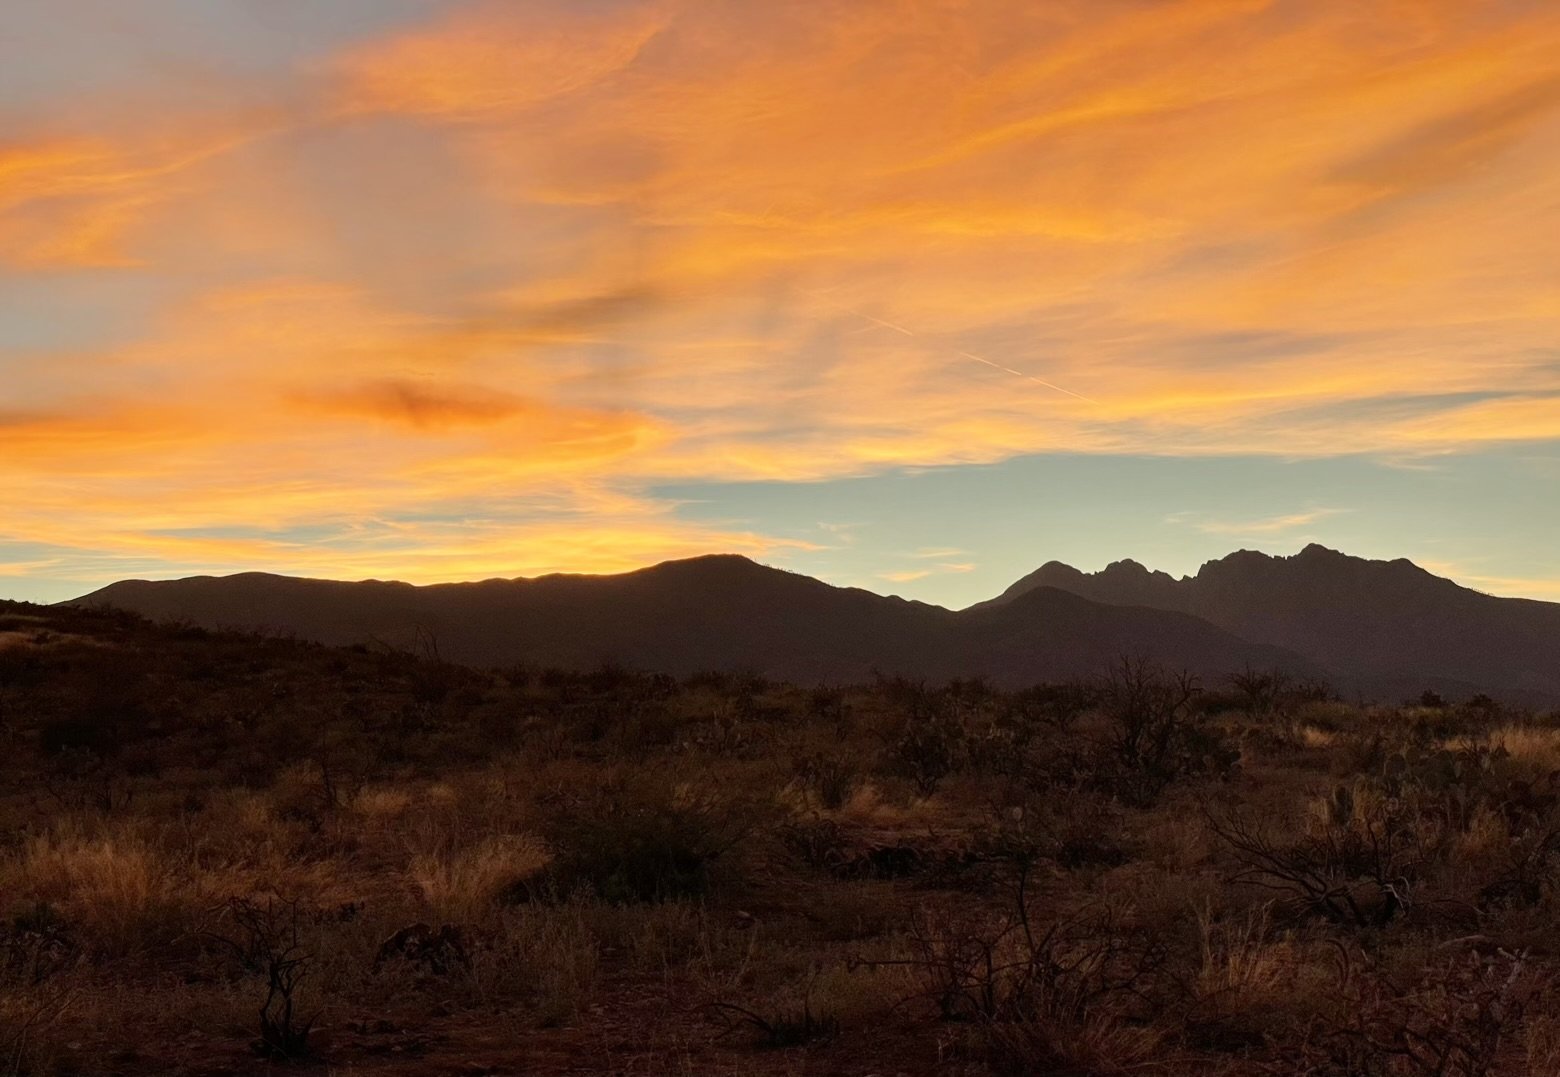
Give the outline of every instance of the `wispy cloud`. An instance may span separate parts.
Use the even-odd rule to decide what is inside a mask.
[[[1202,518],[1199,514],[1186,512],[1173,514],[1165,519],[1167,523],[1186,525],[1208,534],[1237,536],[1248,535],[1276,535],[1306,527],[1319,521],[1339,514],[1347,510],[1332,508],[1321,508],[1298,512],[1245,520],[1210,519]]]
[[[0,561],[0,577],[20,577],[32,575],[58,568],[62,565],[62,558],[47,558],[43,559],[24,561]]]
[[[899,583],[910,582],[938,575],[967,573],[975,570],[977,566],[974,562],[944,562],[922,568],[885,571],[878,573],[879,578]]]
[[[0,421],[0,538],[218,568],[269,564],[297,553],[218,539],[231,528],[315,529],[346,571],[405,562],[476,573],[516,563],[585,567],[621,562],[596,541],[568,544],[586,515],[641,556],[768,542],[740,531],[679,529],[647,491],[662,482],[806,481],[996,461],[1031,453],[1374,455],[1406,463],[1501,442],[1560,442],[1559,313],[1553,289],[1560,7],[1544,5],[1163,2],[1048,5],[565,3],[442,5],[284,70],[210,75],[210,92],[156,109],[127,108],[84,89],[16,104],[0,139],[0,272],[46,302],[26,345],[0,346],[8,417]],[[1314,510],[1251,520],[1195,517],[1181,524],[1217,535],[1289,535],[1332,514]],[[107,345],[37,345],[60,325],[96,319],[110,301],[134,310]],[[408,523],[371,556],[350,545],[351,525]],[[968,572],[963,551],[925,550],[905,572]],[[140,40],[161,40],[152,4],[125,15]],[[472,538],[410,526],[431,516],[466,520]],[[204,552],[160,537],[171,526],[209,533]],[[512,540],[507,550],[476,536],[488,524]]]

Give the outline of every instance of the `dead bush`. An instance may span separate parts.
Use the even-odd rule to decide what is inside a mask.
[[[1173,783],[1186,778],[1226,775],[1239,759],[1239,751],[1228,737],[1212,726],[1191,706],[1201,690],[1195,678],[1188,673],[1167,671],[1143,659],[1123,659],[1100,687],[1100,705],[1110,725],[1093,758],[1094,781],[1131,806],[1148,807]]]
[[[1360,803],[1349,788],[1340,786],[1313,816],[1306,831],[1294,840],[1276,839],[1267,828],[1237,813],[1208,813],[1209,828],[1225,846],[1236,865],[1229,881],[1253,884],[1283,894],[1294,908],[1342,926],[1379,929],[1406,910],[1424,863],[1414,833],[1397,811],[1379,802]]]
[[[1152,1020],[1163,1004],[1154,997],[1165,985],[1168,950],[1164,940],[1136,925],[1116,906],[1105,904],[1042,918],[1033,905],[1028,867],[1021,863],[1014,874],[1011,910],[994,918],[944,908],[923,908],[912,921],[908,936],[910,957],[869,963],[908,966],[919,982],[919,997],[931,1002],[945,1020],[974,1023],[988,1061],[1004,1072],[1079,1072],[1107,1060],[1118,1065],[1147,1058],[1164,1037]]]
[[[266,983],[266,993],[258,1012],[260,1038],[255,1048],[264,1055],[286,1061],[300,1060],[308,1056],[308,1042],[316,1017],[303,1018],[296,1010],[296,996],[314,958],[300,945],[300,903],[268,899],[263,903],[245,898],[232,898],[223,909],[224,930],[208,933],[208,937],[226,948],[244,972],[260,976]]]
[[[1427,970],[1417,983],[1403,986],[1375,967],[1354,968],[1345,961],[1345,981],[1341,986],[1341,1016],[1314,1029],[1301,1052],[1318,1077],[1486,1077],[1494,1071],[1504,1043],[1521,1021],[1525,1004],[1534,986],[1525,955],[1499,951],[1486,955],[1472,953]]]

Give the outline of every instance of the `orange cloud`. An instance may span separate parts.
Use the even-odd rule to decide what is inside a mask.
[[[332,66],[341,108],[349,112],[387,111],[455,118],[476,118],[490,112],[526,109],[588,87],[629,65],[664,22],[652,8],[630,8],[613,13],[591,12],[565,5],[553,6],[486,3],[458,11],[427,28],[368,43],[337,58]]]
[[[147,286],[143,316],[108,345],[19,348],[3,355],[9,395],[0,423],[1,532],[18,541],[60,543],[76,535],[132,556],[235,565],[313,557],[283,540],[169,537],[169,530],[298,529],[323,521],[341,550],[357,525],[388,528],[335,567],[379,568],[427,550],[428,571],[486,571],[506,555],[566,567],[570,543],[602,565],[612,541],[639,553],[764,540],[678,528],[645,491],[662,480],[821,479],[1046,451],[1193,454],[1442,453],[1496,441],[1560,439],[1552,349],[1560,321],[1552,245],[1560,220],[1552,179],[1560,152],[1560,9],[1536,5],[1195,0],[758,5],[657,2],[466,4],[297,70],[257,106],[112,123],[83,104],[28,116],[27,133],[0,144],[0,270],[41,281],[107,267]],[[495,522],[494,543],[462,561],[459,533],[390,526],[413,517]],[[584,538],[582,515],[613,521]]]
[[[124,268],[146,264],[128,249],[132,241],[180,196],[188,193],[188,176],[218,157],[282,126],[282,112],[253,110],[234,113],[176,118],[135,134],[44,134],[0,144],[0,265],[24,270]],[[101,126],[113,126],[118,119],[103,119]]]
[[[406,425],[419,429],[445,429],[458,426],[487,425],[507,420],[524,413],[542,411],[537,406],[506,393],[466,386],[431,386],[400,379],[382,379],[362,383],[338,390],[327,390],[298,398],[301,403],[328,413],[363,416]]]

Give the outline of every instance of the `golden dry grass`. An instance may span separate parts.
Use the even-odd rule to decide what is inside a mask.
[[[119,625],[113,643],[50,648],[47,676],[6,682],[7,752],[0,760],[0,1075],[249,1073],[268,1065],[251,1052],[267,981],[231,904],[296,911],[296,948],[307,964],[297,1003],[321,1021],[312,1041],[327,1071],[368,1075],[460,1072],[761,1074],[901,1073],[964,1077],[1030,1072],[1245,1077],[1323,1067],[1315,1044],[1359,1019],[1359,992],[1407,983],[1450,1029],[1478,1007],[1447,972],[1452,960],[1527,951],[1523,981],[1560,974],[1560,865],[1543,851],[1545,775],[1560,766],[1560,731],[1528,716],[1303,703],[1262,729],[1245,713],[1180,717],[1243,751],[1241,767],[1174,773],[1160,794],[1138,801],[1100,750],[1117,720],[1098,702],[1064,732],[1043,725],[1002,753],[975,752],[1013,726],[1004,695],[888,683],[845,690],[849,721],[814,715],[808,691],[726,676],[668,685],[631,676],[437,670],[401,657]],[[1406,845],[1411,907],[1382,926],[1339,923],[1258,885],[1212,821],[1224,812],[1259,822],[1279,853],[1308,843],[1343,886],[1360,888],[1361,852],[1388,822]],[[1018,877],[1033,932],[1112,915],[1059,953],[1073,958],[1104,936],[1156,954],[1151,974],[1124,989],[1102,974],[1088,1006],[1069,1006],[1052,970],[1028,962],[1013,920]],[[958,715],[955,767],[929,795],[915,787],[886,748],[913,718],[905,700]],[[1482,1077],[1531,1077],[1560,1060],[1556,1001],[1540,992],[1502,1031],[1503,1053]],[[979,968],[989,951],[1012,1005],[975,1019],[944,1020],[935,988]],[[386,942],[416,923],[452,928],[450,952],[383,952]],[[821,757],[851,770],[848,794],[831,809],[805,768]],[[959,928],[930,964],[915,932],[934,909]],[[108,748],[72,723],[87,713],[131,715]],[[772,1028],[711,1019],[716,1001],[746,1008]],[[1422,1077],[1399,1059],[1376,1059],[1373,1072]],[[822,1032],[792,1026],[804,1010],[824,1019]],[[126,684],[141,695],[105,707]]]
[[[449,847],[413,854],[408,865],[409,876],[436,917],[455,923],[479,923],[488,915],[506,889],[538,875],[552,858],[538,838],[522,835],[492,835],[467,846]]]

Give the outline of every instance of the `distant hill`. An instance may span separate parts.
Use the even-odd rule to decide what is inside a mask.
[[[1354,681],[1457,682],[1495,692],[1551,699],[1560,696],[1560,604],[1490,596],[1436,576],[1406,560],[1382,561],[1357,558],[1314,544],[1290,558],[1243,550],[1203,565],[1196,575],[1177,579],[1129,560],[1114,563],[1096,574],[1051,561],[974,610],[993,610],[1038,590],[1061,589],[1098,603],[1176,611],[1201,618],[1246,640],[1285,648]]]
[[[273,630],[335,645],[379,641],[400,647],[434,647],[446,659],[476,665],[531,664],[583,668],[609,663],[682,675],[703,670],[744,670],[800,682],[861,681],[876,671],[940,680],[980,674],[1005,687],[1093,675],[1123,655],[1141,656],[1216,678],[1247,665],[1281,666],[1306,675],[1321,672],[1314,662],[1277,647],[1249,642],[1187,613],[1097,603],[1059,589],[1040,588],[987,608],[958,612],[856,589],[840,588],[733,555],[679,560],[616,576],[569,575],[422,586],[374,581],[347,583],[252,573],[157,582],[121,581],[74,601],[78,605],[119,607],[156,619],[186,620],[205,627]]]

